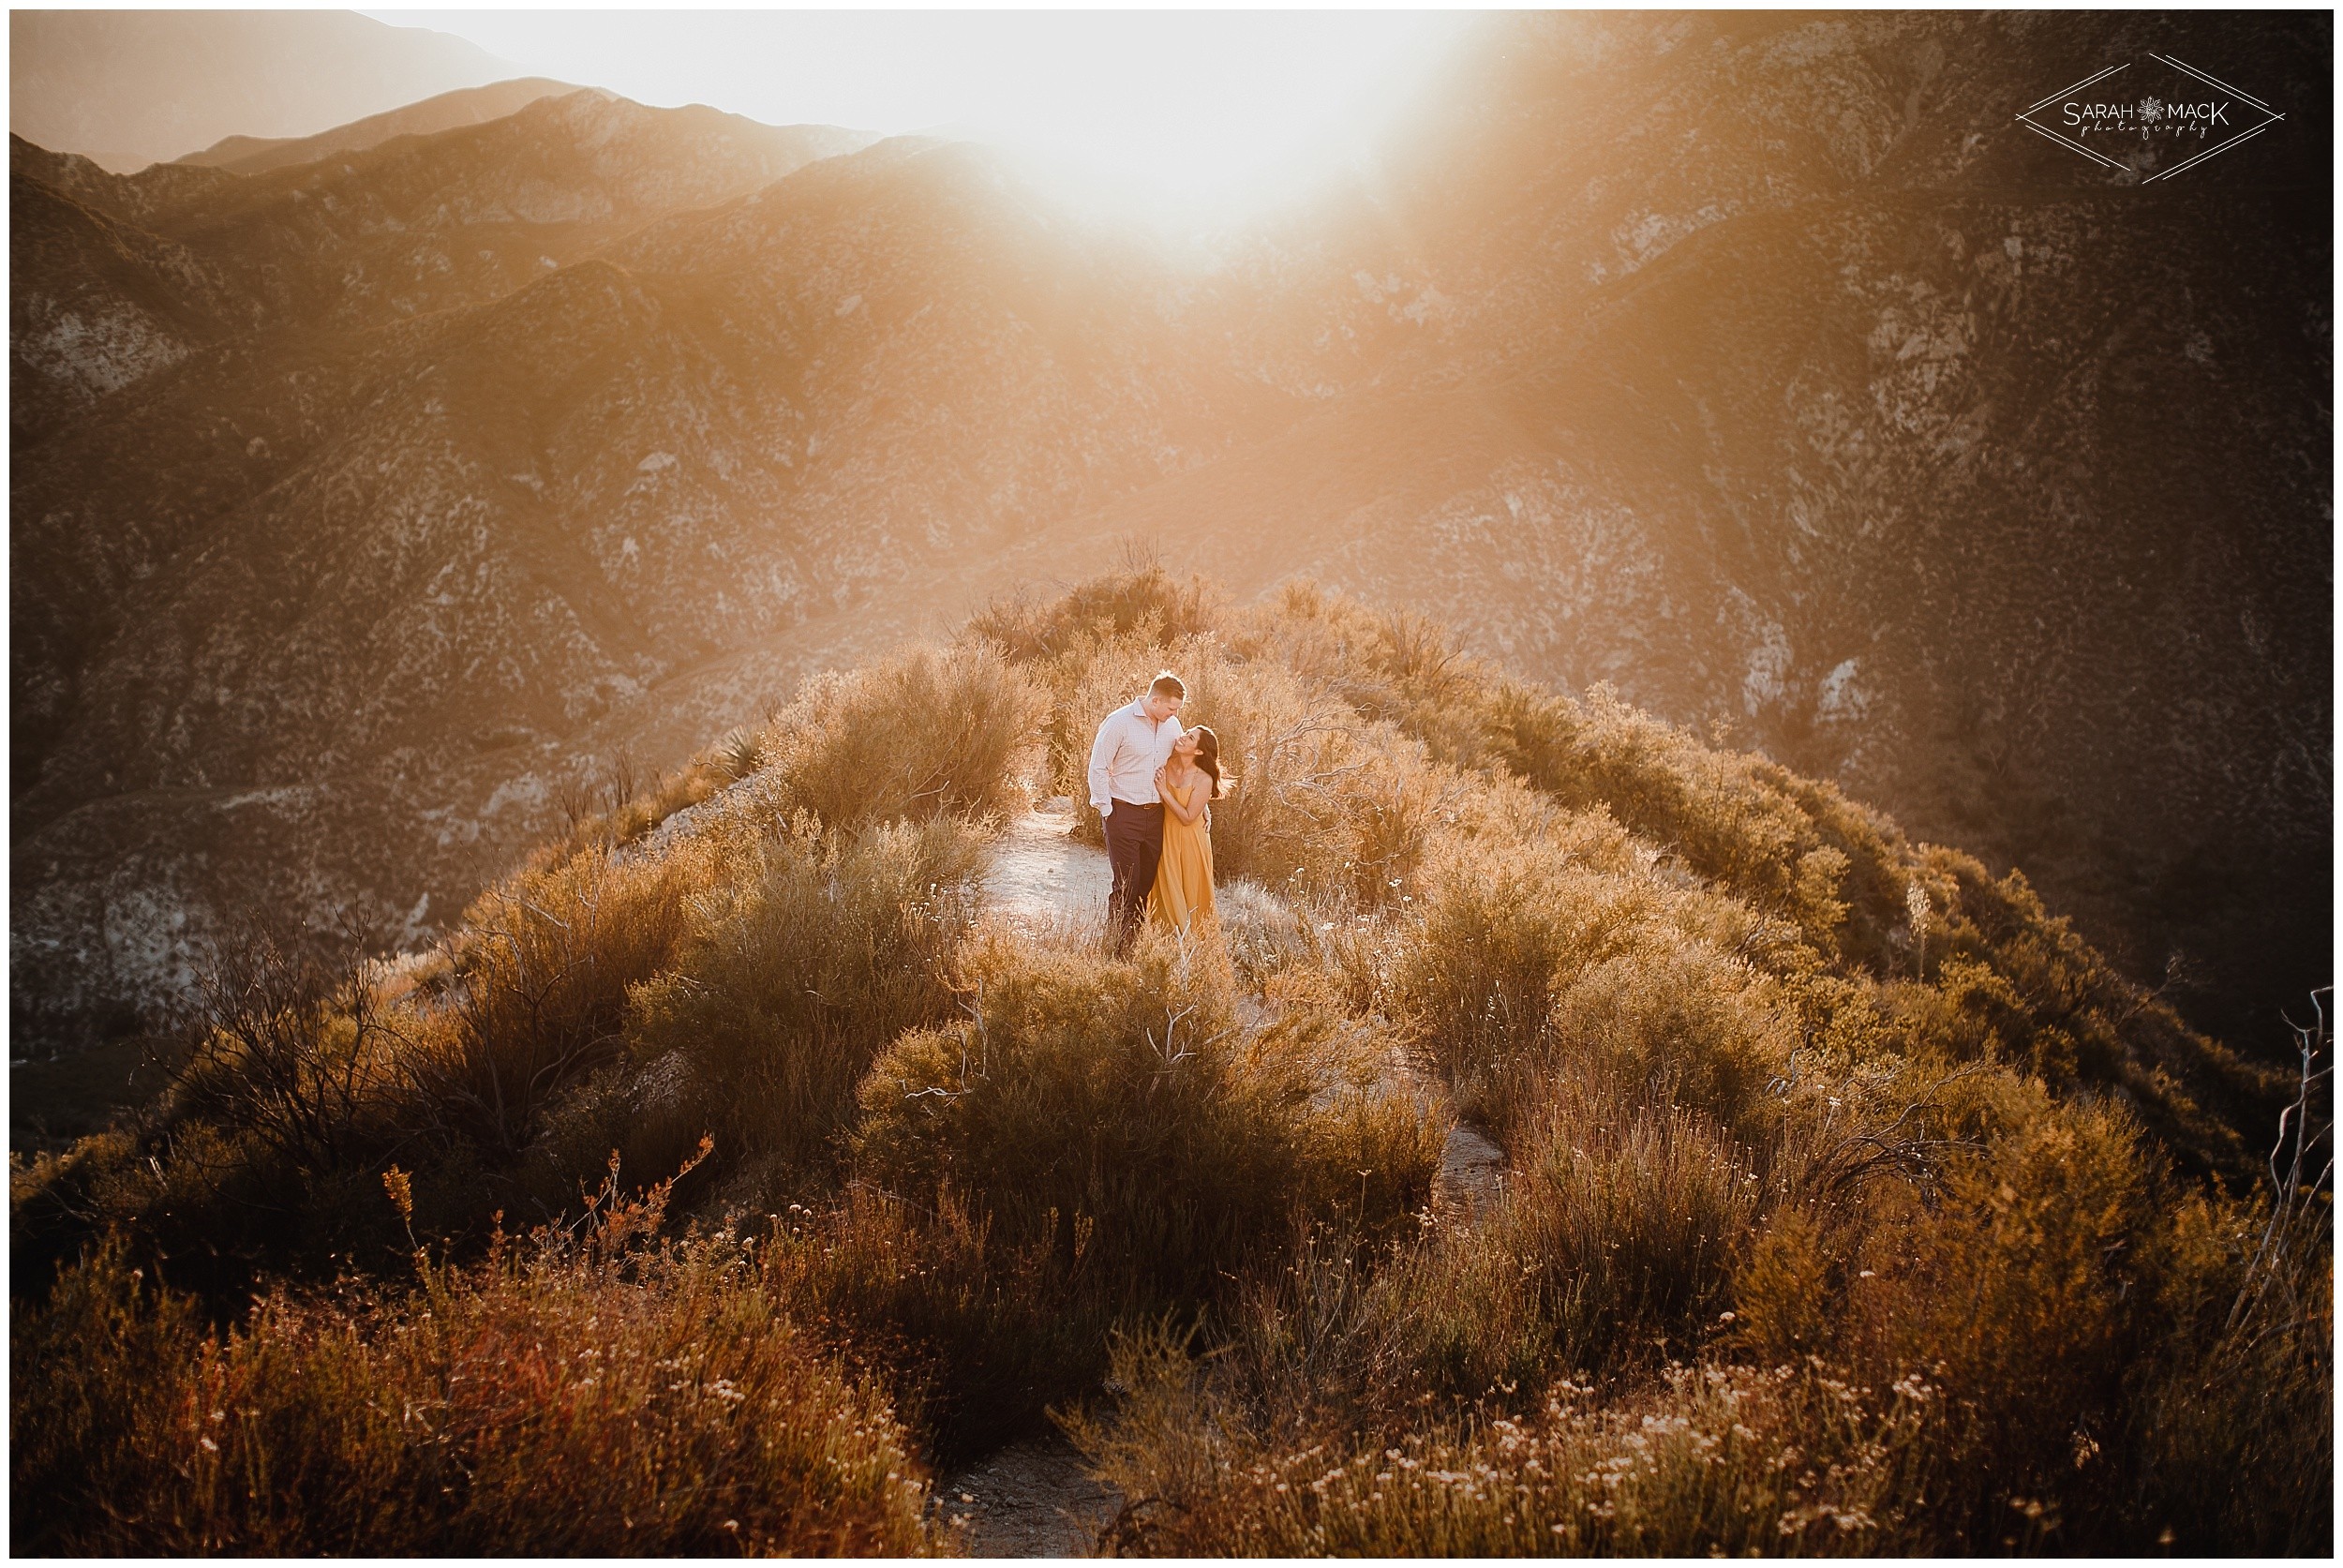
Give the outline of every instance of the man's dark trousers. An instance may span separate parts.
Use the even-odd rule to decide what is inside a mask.
[[[1158,870],[1163,840],[1163,806],[1159,803],[1139,804],[1116,799],[1103,824],[1112,877],[1109,917],[1117,949],[1127,945],[1135,933]]]

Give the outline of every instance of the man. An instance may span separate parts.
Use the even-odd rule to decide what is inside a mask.
[[[1116,949],[1127,948],[1135,933],[1156,877],[1163,843],[1163,808],[1155,780],[1183,731],[1176,716],[1185,700],[1185,684],[1170,671],[1163,671],[1142,698],[1109,714],[1098,728],[1088,769],[1090,800],[1101,814],[1112,875],[1109,912]]]

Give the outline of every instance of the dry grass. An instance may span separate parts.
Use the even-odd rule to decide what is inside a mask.
[[[1132,1500],[1115,1546],[1187,1553],[2306,1551],[2330,1530],[2332,1260],[2323,1035],[2287,1093],[2113,972],[2026,889],[1761,759],[1723,754],[1598,694],[1579,704],[1510,684],[1423,624],[1298,586],[1245,611],[1144,571],[979,618],[966,640],[813,684],[770,729],[710,754],[727,789],[660,833],[546,857],[487,895],[436,963],[316,969],[258,945],[227,968],[188,1070],[147,1119],[16,1170],[20,1492],[25,1541],[179,1549],[624,1550],[653,1539],[694,1551],[728,1517],[774,1549],[923,1549],[882,1477],[912,1447],[958,1461],[1064,1414]],[[1024,784],[1077,794],[1095,718],[1168,664],[1226,741],[1238,789],[1215,811],[1230,939],[1186,951],[1158,936],[1114,959],[1089,937],[987,925],[971,901],[989,817]],[[498,1208],[575,1221],[603,1168],[672,1170],[707,1132],[717,1147],[674,1193],[711,1231],[733,1216],[760,1236],[481,1257]],[[1479,1224],[1426,1203],[1451,1106],[1505,1146],[1508,1186]],[[795,1402],[769,1447],[647,1373],[681,1343],[731,1357],[704,1375]],[[262,1313],[208,1350],[190,1312],[124,1282],[158,1258],[228,1318],[259,1283]],[[379,1195],[390,1162],[412,1171],[413,1221],[473,1262],[410,1284],[411,1244]],[[127,1241],[46,1296],[42,1268],[113,1225]],[[554,1478],[549,1508],[504,1488],[519,1456]],[[2251,1153],[2290,1095],[2288,1152],[2265,1170]],[[211,1410],[272,1411],[249,1438],[205,1429]],[[194,1416],[198,1371],[250,1390]],[[375,1283],[316,1290],[354,1257]],[[473,1366],[485,1345],[536,1381]],[[847,1452],[852,1483],[801,1456]],[[241,1470],[193,1464],[206,1436]],[[619,1478],[589,1499],[586,1455]]]
[[[622,1211],[582,1238],[548,1232],[465,1270],[427,1267],[413,1292],[349,1289],[306,1298],[273,1292],[225,1335],[204,1335],[191,1302],[153,1287],[111,1247],[63,1277],[49,1302],[19,1323],[11,1424],[16,1551],[80,1555],[915,1555],[938,1546],[926,1523],[924,1477],[887,1404],[839,1373],[781,1310],[749,1249],[725,1237],[630,1246]]]
[[[1131,1391],[1113,1427],[1078,1427],[1104,1476],[1132,1500],[1107,1544],[1120,1555],[1460,1557],[1628,1555],[1884,1555],[1929,1551],[1933,1541],[1898,1505],[1925,1487],[1930,1462],[1925,1441],[1943,1392],[1916,1374],[1884,1389],[1857,1384],[1823,1366],[1764,1368],[1672,1366],[1644,1393],[1604,1400],[1591,1386],[1558,1380],[1527,1412],[1429,1420],[1414,1430],[1289,1447],[1266,1443],[1211,1395],[1203,1371],[1177,1347],[1142,1337],[1127,1341],[1115,1359],[1116,1380]]]

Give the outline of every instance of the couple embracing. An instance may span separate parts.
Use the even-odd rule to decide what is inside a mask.
[[[1200,935],[1216,921],[1209,804],[1224,794],[1217,737],[1209,727],[1183,728],[1177,716],[1186,695],[1179,677],[1165,670],[1140,699],[1109,714],[1097,731],[1088,769],[1090,799],[1101,814],[1112,876],[1109,918],[1117,949],[1129,945],[1142,916],[1185,935]]]

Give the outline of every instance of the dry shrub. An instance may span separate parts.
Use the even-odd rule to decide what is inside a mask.
[[[1267,659],[1326,689],[1370,720],[1387,721],[1425,746],[1433,757],[1449,764],[1472,768],[1486,761],[1485,689],[1494,679],[1488,665],[1463,653],[1452,630],[1414,611],[1367,605],[1304,579],[1283,583],[1261,606],[1226,619],[1222,635],[1244,657]]]
[[[1386,1192],[1401,1198],[1425,1178],[1422,1127],[1400,1118],[1345,1109],[1337,1078],[1324,1112],[1335,1123],[1314,1127],[1312,1098],[1329,1077],[1328,1033],[1321,1019],[1299,1019],[1249,1028],[1236,1019],[1226,961],[1151,933],[1126,960],[1029,947],[998,931],[972,942],[959,969],[966,1019],[905,1036],[878,1059],[860,1092],[865,1119],[857,1139],[859,1169],[899,1191],[928,1191],[948,1182],[992,1217],[1012,1245],[1046,1235],[1065,1257],[1096,1248],[1100,1268],[1127,1272],[1143,1298],[1192,1299],[1212,1290],[1220,1269],[1284,1232],[1291,1207],[1314,1192],[1358,1199],[1361,1168],[1415,1173],[1386,1179]],[[1390,1133],[1395,1147],[1366,1150],[1361,1131]],[[1369,1176],[1366,1222],[1382,1222]],[[1319,1153],[1347,1162],[1338,1173],[1315,1168]]]
[[[1532,1414],[1432,1420],[1414,1432],[1323,1430],[1311,1441],[1270,1437],[1176,1341],[1134,1335],[1117,1347],[1113,1378],[1127,1391],[1113,1425],[1083,1421],[1075,1429],[1099,1473],[1129,1500],[1105,1545],[1119,1554],[1483,1558],[1535,1555],[1881,1555],[1930,1550],[1930,1537],[1906,1514],[1931,1480],[1927,1441],[1943,1395],[1917,1374],[1882,1388],[1859,1384],[1823,1366],[1769,1369],[1672,1366],[1644,1393],[1607,1402],[1568,1381],[1556,1383]]]
[[[999,600],[967,620],[965,637],[992,643],[1018,663],[1047,663],[1084,644],[1121,639],[1167,644],[1211,631],[1220,615],[1215,594],[1200,576],[1182,584],[1157,564],[1143,561],[1129,570],[1091,578],[1044,605],[1021,597]]]
[[[1526,1133],[1500,1202],[1479,1227],[1447,1227],[1395,1268],[1393,1307],[1435,1388],[1471,1396],[1508,1383],[1534,1388],[1565,1372],[1612,1374],[1701,1343],[1730,1291],[1732,1265],[1757,1214],[1755,1176],[1724,1130],[1696,1112],[1574,1081],[1557,1086]]]
[[[1220,878],[1216,886],[1216,904],[1225,946],[1239,976],[1247,983],[1258,987],[1267,983],[1272,976],[1308,958],[1312,947],[1301,918],[1288,903],[1248,879]]]
[[[1553,997],[1550,1023],[1555,1050],[1562,1060],[1697,1106],[1730,1126],[1741,1127],[1754,1097],[1787,1062],[1799,1038],[1802,1022],[1779,983],[1739,957],[1722,951],[1673,920],[1638,933],[1633,946],[1566,972]]]
[[[1754,1175],[1724,1129],[1695,1111],[1678,1105],[1641,1103],[1574,1084],[1552,1098],[1487,1232],[1491,1244],[1521,1260],[1530,1294],[1564,1363],[1581,1368],[1605,1367],[1646,1354],[1646,1349],[1697,1342],[1727,1288],[1729,1266],[1755,1214]]]
[[[401,1059],[413,1085],[404,1109],[428,1130],[463,1136],[495,1156],[516,1154],[538,1130],[542,1112],[566,1088],[619,1055],[628,990],[665,968],[691,928],[690,900],[714,880],[719,856],[713,844],[686,839],[657,854],[620,857],[591,848],[551,869],[525,873],[477,899],[454,941],[454,979],[446,1007],[418,1015]]]
[[[1768,913],[1797,921],[1809,941],[1826,952],[1883,965],[1889,959],[1888,934],[1907,921],[1905,851],[1891,825],[1824,784],[1803,780],[1761,757],[1716,751],[1597,687],[1581,704],[1508,684],[1493,694],[1491,741],[1506,764],[1573,809],[1604,806],[1632,831],[1682,856],[1693,870]]]
[[[1477,833],[1440,848],[1412,907],[1413,923],[1390,964],[1384,1000],[1425,1044],[1467,1113],[1504,1135],[1541,1095],[1536,1080],[1554,1071],[1593,1070],[1693,1102],[1738,1127],[1755,1090],[1784,1063],[1804,1022],[1776,971],[1796,973],[1796,958],[1783,962],[1787,929],[1698,887],[1673,886],[1619,843],[1605,819],[1566,818],[1528,843],[1511,832]]]
[[[215,959],[199,972],[189,1025],[194,1044],[172,1089],[176,1109],[248,1138],[291,1174],[310,1180],[347,1166],[381,1139],[389,1034],[382,1023],[380,994],[355,936],[346,936],[336,952],[323,952],[280,925],[258,920],[220,945]]]
[[[1369,909],[1395,900],[1416,875],[1429,827],[1444,807],[1451,783],[1423,762],[1420,748],[1387,725],[1367,722],[1336,697],[1314,692],[1285,668],[1264,661],[1235,662],[1219,654],[1200,663],[1182,723],[1212,727],[1220,739],[1225,766],[1237,784],[1213,814],[1216,866],[1267,886]]]
[[[812,679],[759,739],[784,813],[809,809],[824,825],[843,829],[905,816],[979,815],[1001,811],[1022,787],[1021,760],[1037,743],[1044,705],[1033,686],[990,645],[976,642],[945,650],[907,648],[865,669]]]
[[[1236,1024],[1227,986],[1215,970],[1159,939],[1144,942],[1128,961],[1025,948],[995,932],[970,944],[958,977],[969,1015],[961,1022],[907,1035],[879,1058],[860,1091],[864,1120],[857,1140],[859,1169],[903,1192],[954,1185],[991,1216],[1012,1245],[1046,1235],[1066,1258],[1093,1247],[1178,1296],[1279,1224],[1300,1177],[1300,1123],[1311,1084],[1299,1064],[1267,1055]]]
[[[1907,844],[1893,824],[1824,783],[1802,778],[1760,756],[1722,752],[1596,688],[1581,704],[1507,682],[1484,682],[1488,754],[1568,807],[1599,808],[1761,914],[1794,923],[1804,942],[1841,971],[1876,978],[1964,966],[2003,989],[2017,1026],[2003,1035],[2056,1089],[2082,1093],[2092,1084],[2118,1083],[2154,1130],[2201,1169],[2244,1177],[2252,1162],[2235,1129],[2274,1116],[2287,1091],[2282,1075],[2253,1064],[2186,1026],[2171,1008],[2122,976],[2039,901],[2018,871],[1996,881],[1973,856]]]
[[[1553,999],[1559,972],[1573,951],[1573,933],[1562,914],[1574,901],[1601,897],[1609,889],[1570,870],[1563,856],[1538,853],[1510,855],[1477,846],[1458,849],[1433,870],[1413,910],[1418,922],[1390,976],[1390,1006],[1413,1027],[1466,1114],[1484,1119],[1511,1097],[1504,1092],[1523,1066],[1544,1063],[1551,1055]]]
[[[1653,887],[1579,865],[1568,843],[1478,840],[1453,844],[1429,872],[1412,907],[1414,925],[1390,972],[1388,1003],[1423,1042],[1466,1114],[1500,1126],[1524,1097],[1522,1082],[1552,1066],[1559,1045],[1555,1001],[1570,972],[1621,952],[1641,950],[1645,928],[1665,915],[1665,896]]]
[[[223,1337],[201,1335],[192,1305],[142,1280],[112,1247],[67,1274],[42,1307],[19,1318],[12,1411],[14,1550],[75,1555],[903,1555],[930,1550],[923,1482],[888,1407],[838,1374],[781,1311],[745,1249],[724,1237],[605,1249],[548,1232],[468,1270],[427,1269],[425,1288],[408,1297],[347,1290],[308,1301],[273,1292]]]
[[[2334,1285],[2331,1193],[2306,1194],[2308,1224],[2291,1235],[2277,1232],[2291,1257],[2269,1258],[2258,1251],[2277,1215],[2266,1200],[2236,1206],[2196,1198],[2182,1205],[2161,1240],[2159,1305],[2176,1332],[2135,1364],[2129,1438],[2141,1453],[2137,1479],[2108,1504],[2136,1514],[2123,1522],[2142,1550],[2170,1531],[2176,1553],[2316,1557],[2330,1549],[2333,1527],[2333,1410]],[[2256,1289],[2270,1265],[2299,1269],[2298,1290],[2265,1295]]]
[[[858,1183],[817,1209],[790,1204],[764,1255],[767,1283],[813,1332],[872,1378],[895,1390],[898,1406],[940,1465],[957,1463],[1009,1441],[1048,1431],[1047,1410],[1095,1386],[1104,1369],[1107,1330],[1123,1307],[1112,1291],[1100,1288],[1085,1246],[1062,1259],[1046,1238],[1018,1246],[993,1241],[991,1225],[948,1187],[918,1202]]]
[[[1304,1154],[1312,1187],[1306,1194],[1312,1212],[1338,1216],[1350,1230],[1369,1237],[1389,1233],[1410,1220],[1431,1199],[1451,1122],[1443,1100],[1419,1097],[1363,1061],[1350,1082],[1315,1097],[1304,1131]]]
[[[1557,1107],[1557,1127],[1598,1130],[1614,1161],[1545,1157],[1522,1172],[1507,1202],[1481,1232],[1444,1231],[1378,1275],[1305,1250],[1272,1298],[1255,1293],[1231,1349],[1201,1363],[1159,1337],[1125,1342],[1113,1376],[1129,1392],[1113,1417],[1077,1423],[1082,1444],[1130,1501],[1110,1545],[1129,1553],[1386,1555],[2097,1552],[2317,1550],[2331,1525],[2331,1267],[2322,1204],[2290,1232],[2257,1209],[2201,1196],[2172,1205],[2119,1115],[2065,1109],[1992,1071],[1939,1089],[1950,1119],[1992,1139],[1982,1150],[1938,1149],[1933,1182],[1891,1160],[1853,1184],[1797,1182],[1735,1262],[1701,1238],[1748,1233],[1754,1204],[1713,1129],[1583,1105]],[[1522,1352],[1600,1293],[1630,1306],[1628,1341],[1670,1320],[1692,1355],[1645,1375],[1554,1376],[1558,1358]],[[1413,1348],[1445,1323],[1479,1358],[1464,1378],[1420,1377]],[[2256,1236],[2293,1236],[2285,1309],[2254,1316],[2286,1291],[2255,1288]],[[1487,1381],[1486,1396],[1461,1407],[1426,1400],[1442,1386]],[[1577,1266],[1544,1279],[1518,1260],[1531,1248]],[[1657,1147],[1685,1130],[1708,1157],[1687,1162]],[[1668,1194],[1651,1177],[1689,1164],[1692,1180]],[[1729,1270],[1734,1311],[1711,1315]]]
[[[679,1112],[663,1113],[665,1150],[631,1152],[629,1158],[670,1162],[709,1127],[732,1162],[783,1187],[828,1164],[834,1136],[853,1119],[856,1086],[878,1051],[903,1030],[938,1017],[950,1007],[947,968],[970,918],[984,844],[975,829],[952,818],[879,825],[854,836],[824,831],[807,814],[734,856],[722,881],[702,902],[697,930],[669,969],[634,989],[626,1029],[634,1089],[611,1119],[588,1117],[598,1139],[624,1129],[608,1122],[641,1115],[649,1104],[689,1103],[705,1127]]]
[[[647,788],[638,789],[636,769],[630,753],[623,749],[606,764],[600,791],[574,780],[558,787],[555,799],[564,816],[564,832],[537,848],[529,860],[530,869],[543,872],[577,854],[595,847],[615,850],[635,843],[674,817],[710,799],[729,784],[752,773],[760,763],[754,741],[737,733],[675,771],[658,771]]]
[[[2126,1365],[2137,1345],[2131,1255],[2147,1240],[2149,1170],[2122,1118],[2094,1108],[2042,1121],[2001,1139],[1987,1157],[1962,1160],[1950,1171],[1946,1198],[1933,1212],[1917,1202],[1872,1218],[1834,1334],[1843,1351],[1864,1366],[1925,1365],[1958,1396],[1969,1457],[1970,1516],[1983,1516],[2026,1477],[2055,1474],[2062,1460],[2072,1468],[2076,1434],[2109,1431]]]
[[[1825,1354],[1871,1382],[1919,1366],[1948,1398],[1931,1440],[1938,1477],[1924,1506],[1911,1504],[1945,1551],[1975,1552],[2047,1543],[2073,1550],[2229,1549],[2324,1539],[2297,1521],[2331,1517],[2326,1464],[2306,1465],[2306,1415],[2330,1402],[2331,1253],[2323,1233],[2301,1236],[2312,1288],[2288,1310],[2246,1326],[2254,1207],[2179,1186],[2127,1117],[2109,1106],[2063,1107],[2007,1072],[1977,1066],[1922,1082],[1926,1069],[1907,1068],[1882,1085],[1835,1074],[1795,1093],[1813,1101],[1783,1127],[1772,1187],[1783,1197],[1746,1250],[1734,1278],[1732,1347],[1767,1364]]]

